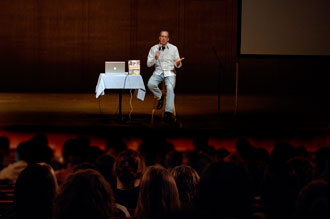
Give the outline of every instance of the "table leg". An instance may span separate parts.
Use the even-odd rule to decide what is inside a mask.
[[[119,120],[123,120],[122,113],[122,91],[123,90],[119,89],[119,109],[118,118]]]

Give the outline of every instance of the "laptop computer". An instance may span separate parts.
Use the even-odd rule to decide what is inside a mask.
[[[105,64],[105,74],[112,74],[116,73],[125,74],[125,62],[121,61],[106,61]]]

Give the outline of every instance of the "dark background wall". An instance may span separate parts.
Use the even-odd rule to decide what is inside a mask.
[[[169,0],[165,2],[161,0],[48,0],[0,0],[0,91],[20,91],[29,92],[33,91],[50,92],[94,92],[99,73],[104,72],[104,62],[110,60],[119,60],[140,59],[142,63],[142,74],[146,83],[153,70],[146,67],[146,59],[150,47],[158,42],[158,37],[160,29],[166,29],[170,31],[170,42],[178,46],[180,55],[186,58],[177,76],[177,92],[200,93],[216,93],[218,76],[217,61],[212,47],[216,48],[218,54],[223,64],[223,75],[221,83],[224,93],[231,93],[235,92],[235,62],[239,61],[239,93],[268,94],[289,93],[296,94],[312,92],[323,95],[328,92],[329,72],[329,57],[274,56],[244,57],[238,57],[238,35],[239,31],[238,18],[238,0]]]

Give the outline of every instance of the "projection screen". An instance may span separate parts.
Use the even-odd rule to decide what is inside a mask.
[[[330,55],[330,0],[241,0],[240,49],[240,54],[261,55]]]

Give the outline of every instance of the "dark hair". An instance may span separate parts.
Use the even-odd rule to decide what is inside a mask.
[[[220,218],[224,217],[237,218],[248,218],[250,213],[250,208],[253,196],[252,194],[251,183],[247,174],[246,170],[242,167],[233,163],[225,162],[217,162],[210,165],[205,171],[201,177],[198,187],[198,191],[196,195],[194,210],[196,210],[196,216],[207,218]]]
[[[9,152],[10,147],[10,143],[8,137],[2,136],[0,138],[0,153],[3,152],[4,154],[8,154]]]
[[[30,157],[28,163],[36,163],[43,162],[50,163],[53,157],[53,151],[48,145],[48,139],[46,135],[42,133],[36,135],[31,139],[29,141],[29,153]]]
[[[54,216],[55,219],[73,219],[71,218],[88,219],[94,218],[103,219],[108,219],[113,215],[115,203],[113,194],[109,184],[105,180],[101,174],[95,170],[89,169],[85,169],[83,170],[79,170],[72,174],[67,177],[65,182],[61,185],[60,191],[55,201]]]
[[[134,187],[135,180],[141,178],[144,168],[144,163],[140,155],[135,151],[131,150],[127,150],[125,151],[120,153],[116,159],[114,165],[114,171],[116,175],[120,181],[126,189],[129,189]]]
[[[175,181],[169,172],[164,168],[158,165],[148,167],[144,175],[143,176],[140,188],[140,192],[136,210],[135,214],[138,219],[157,219],[170,218],[180,207],[180,203],[179,196]]]
[[[297,189],[299,190],[312,181],[313,172],[313,168],[311,162],[307,159],[303,157],[297,157],[290,159],[288,162],[288,166],[290,170],[290,175],[295,176],[297,185]]]
[[[322,179],[317,180],[313,181],[306,186],[300,191],[297,202],[295,218],[298,219],[309,219],[313,218],[324,219],[328,218],[329,211],[328,208],[329,207],[328,200],[328,182]]]
[[[116,181],[113,173],[113,169],[115,160],[112,155],[106,154],[104,154],[98,158],[95,163],[96,166],[98,171],[102,174],[106,181],[109,183],[113,190],[116,188]]]
[[[179,152],[175,150],[171,150],[173,151],[168,152],[165,157],[165,165],[164,165],[167,169],[171,169],[182,164],[183,156],[182,152]]]
[[[178,190],[180,198],[181,205],[184,207],[188,207],[191,203],[197,192],[197,186],[200,178],[198,174],[194,169],[189,166],[183,165],[175,167],[171,171],[171,173],[175,180]]]
[[[10,145],[8,137],[3,136],[1,137],[0,138],[0,171],[3,167],[3,164],[5,156],[9,155]]]
[[[315,156],[315,160],[314,160],[316,167],[315,165],[315,169],[314,178],[322,178],[326,180],[328,180],[329,174],[329,147],[321,147],[316,151]]]
[[[16,182],[14,193],[14,212],[15,218],[52,218],[52,210],[53,202],[55,198],[57,185],[53,170],[48,164],[42,163],[33,164],[24,169],[19,176]]]
[[[69,163],[73,164],[71,165],[76,165],[80,163],[85,162],[90,148],[90,143],[89,138],[80,136],[74,139],[68,139],[64,144],[62,150],[62,154],[66,166]]]

